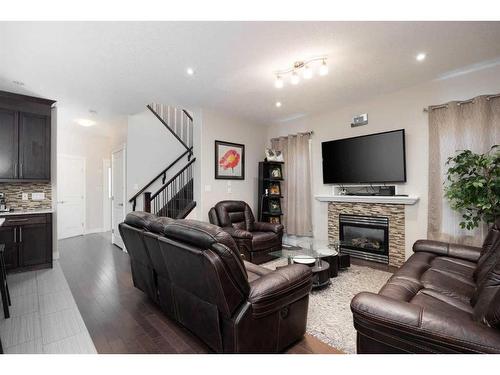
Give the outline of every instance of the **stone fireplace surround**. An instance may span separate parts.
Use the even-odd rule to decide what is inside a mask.
[[[380,216],[389,218],[389,265],[399,267],[405,262],[405,204],[372,203],[354,202],[328,202],[328,235],[329,243],[339,239],[339,215],[344,214],[370,216]]]

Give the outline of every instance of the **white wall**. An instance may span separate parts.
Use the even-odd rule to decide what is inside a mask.
[[[424,107],[453,100],[467,99],[482,94],[494,94],[500,92],[500,66],[442,80],[436,80],[390,94],[353,104],[348,107],[334,109],[316,116],[306,117],[285,123],[273,124],[268,127],[267,139],[277,136],[309,130],[314,130],[312,146],[313,164],[313,195],[331,193],[331,186],[322,184],[321,155],[321,142],[331,140],[404,128],[406,133],[407,179],[407,183],[400,185],[399,192],[419,196],[420,200],[415,206],[406,206],[406,256],[411,255],[411,246],[415,240],[426,237],[427,226],[428,154],[428,127],[427,114],[422,111]],[[313,200],[313,215],[314,237],[327,240],[327,204]],[[355,128],[350,127],[352,116],[368,112],[369,125]]]
[[[201,220],[208,221],[208,211],[213,205],[222,200],[243,200],[250,205],[255,215],[257,215],[258,201],[258,162],[264,160],[264,153],[267,141],[265,126],[249,122],[207,109],[203,109],[202,113],[201,172]],[[215,180],[215,140],[245,144],[245,180]],[[228,183],[230,183],[231,193],[228,193]]]
[[[185,151],[185,149],[153,114],[149,109],[128,117],[127,146],[127,198],[131,197],[140,189]],[[182,160],[177,163],[167,175],[167,180],[187,164],[187,155]],[[161,185],[161,178],[159,181],[151,186],[147,191],[154,193]],[[136,210],[143,210],[143,201],[141,197],[137,202]],[[195,133],[194,139],[195,145],[195,156],[197,156],[197,150],[196,143],[199,138]],[[127,212],[132,210],[131,204],[128,204]]]

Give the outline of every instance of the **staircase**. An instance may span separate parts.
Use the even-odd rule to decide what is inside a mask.
[[[165,127],[180,144],[185,148],[185,151],[175,160],[158,174],[132,197],[128,200],[132,205],[132,209],[136,211],[137,201],[142,195],[144,204],[143,211],[153,213],[159,216],[181,219],[185,218],[196,206],[194,199],[193,189],[194,185],[193,178],[193,165],[197,158],[193,158],[193,118],[186,110],[159,104],[150,104],[147,107]],[[167,181],[167,173],[183,160],[188,162],[176,174]],[[158,183],[161,179],[162,186],[155,192],[148,191],[153,184]]]

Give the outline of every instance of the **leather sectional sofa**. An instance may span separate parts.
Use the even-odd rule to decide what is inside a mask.
[[[282,247],[283,225],[256,221],[251,209],[248,204],[242,201],[233,201],[226,200],[217,203],[209,212],[209,219],[212,224],[219,226],[233,237],[242,255],[246,260],[256,264],[261,264],[275,258],[268,254],[273,251],[279,251]]]
[[[357,353],[500,353],[500,218],[490,230],[482,248],[419,239],[413,246],[414,253],[407,261],[388,281],[378,294],[364,292],[357,295],[350,303],[354,318],[354,325],[357,330]]]
[[[233,353],[279,353],[301,338],[305,333],[309,298],[312,282],[312,274],[309,267],[301,265],[292,265],[273,271],[242,260],[236,244],[228,233],[214,225],[191,220],[173,220],[142,212],[133,212],[118,226],[130,258],[134,285],[145,293],[162,308],[165,314],[191,331],[216,352]]]

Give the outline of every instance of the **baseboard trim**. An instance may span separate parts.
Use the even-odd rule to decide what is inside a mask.
[[[94,228],[96,229],[91,229],[85,230],[85,235],[89,234],[102,233],[106,231],[102,228]]]

